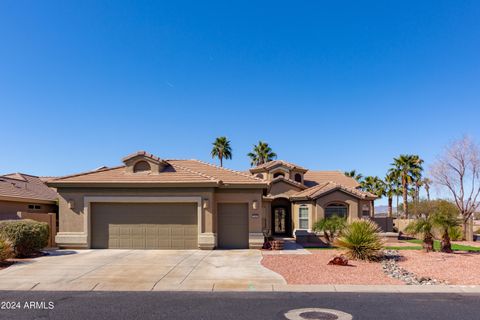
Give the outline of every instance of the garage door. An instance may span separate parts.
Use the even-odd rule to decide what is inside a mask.
[[[91,222],[92,248],[135,249],[198,249],[198,241],[197,204],[122,203],[91,203]]]
[[[249,247],[248,238],[248,204],[218,204],[218,244],[219,248],[230,249],[245,249]]]

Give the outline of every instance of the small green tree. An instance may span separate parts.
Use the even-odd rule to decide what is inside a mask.
[[[322,219],[316,222],[313,227],[313,230],[319,232],[324,232],[325,237],[329,245],[330,245],[341,231],[345,228],[346,224],[346,218],[336,215],[330,216],[332,217]]]
[[[434,229],[432,220],[430,215],[420,217],[408,224],[405,230],[407,233],[415,235],[422,235],[423,247],[426,252],[434,251],[434,240],[433,229]]]

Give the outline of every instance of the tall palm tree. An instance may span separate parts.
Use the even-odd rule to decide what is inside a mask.
[[[216,140],[212,143],[213,145],[213,149],[212,147],[211,154],[212,158],[218,158],[220,161],[220,166],[223,167],[223,159],[232,159],[232,149],[230,143],[226,136],[222,136],[215,139]]]
[[[352,171],[348,171],[344,172],[345,176],[354,178],[357,182],[360,182],[362,180],[363,176],[361,173],[357,173],[356,170],[350,170]]]
[[[427,200],[430,201],[430,188],[432,181],[427,177],[426,176],[423,180],[423,185],[427,194]]]
[[[384,180],[385,192],[386,197],[387,195],[388,201],[388,217],[393,217],[393,197],[398,195],[399,193],[399,185],[397,177],[392,173],[388,173],[390,174],[387,174]]]
[[[273,160],[277,158],[277,154],[276,153],[272,151],[271,147],[265,142],[259,141],[258,145],[254,145],[253,152],[248,153],[247,156],[250,157],[251,161],[251,166],[257,166],[268,162]]]
[[[361,181],[360,186],[362,190],[369,192],[375,195],[380,198],[385,195],[385,188],[386,190],[385,184],[379,177],[375,176],[368,176],[363,180]],[[375,215],[374,205],[372,209],[372,214]]]
[[[405,215],[407,219],[409,218],[408,207],[408,195],[409,187],[413,182],[416,176],[423,170],[422,165],[423,161],[416,155],[400,155],[399,157],[395,158],[392,164],[394,167],[389,171],[397,175],[401,180],[403,201],[403,207]]]

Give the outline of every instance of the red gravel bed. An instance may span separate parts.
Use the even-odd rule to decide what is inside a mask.
[[[348,266],[344,266],[326,265],[335,255],[342,253],[337,250],[311,250],[312,255],[264,255],[262,261],[262,265],[284,277],[288,284],[329,284],[378,285],[387,284],[400,285],[405,284],[399,280],[391,278],[384,274],[382,270],[381,263],[356,261],[350,261]]]
[[[406,250],[400,252],[406,259],[399,262],[400,266],[415,274],[419,277],[425,276],[434,278],[438,280],[443,280],[448,282],[448,284],[465,285],[480,285],[480,273],[477,271],[480,270],[480,253],[475,253],[457,252],[452,254],[438,253],[440,252],[430,253],[426,253],[422,251]]]

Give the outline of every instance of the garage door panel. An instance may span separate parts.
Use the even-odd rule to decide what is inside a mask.
[[[248,238],[248,204],[244,203],[222,203],[218,205],[218,245],[220,248],[231,249],[245,249],[249,247]]]
[[[113,248],[136,249],[194,249],[198,248],[197,204],[179,204],[123,203],[93,203],[91,219],[92,233],[92,248]]]

